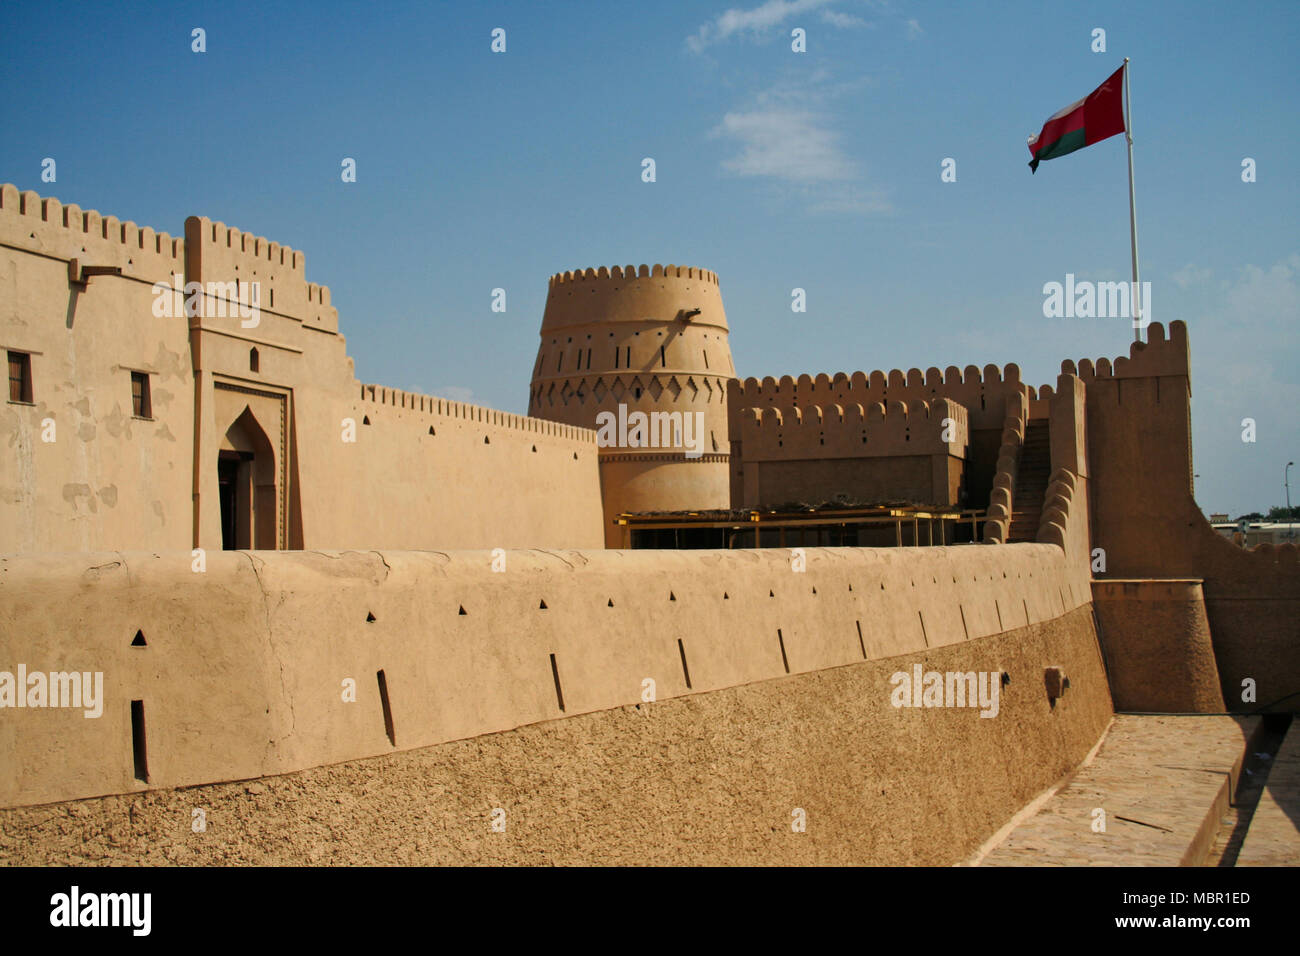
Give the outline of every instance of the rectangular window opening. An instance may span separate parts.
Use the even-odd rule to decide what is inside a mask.
[[[9,398],[10,402],[33,403],[32,393],[31,357],[28,353],[9,351],[8,356],[9,386]]]
[[[133,413],[134,417],[142,419],[152,419],[152,413],[149,374],[142,372],[131,372]]]

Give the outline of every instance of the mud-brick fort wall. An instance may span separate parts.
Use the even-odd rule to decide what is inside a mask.
[[[960,470],[965,496],[963,508],[987,508],[993,487],[1010,397],[1028,400],[1029,389],[1021,383],[1018,365],[1008,364],[1004,371],[990,364],[982,371],[972,364],[963,370],[953,366],[942,372],[933,366],[923,373],[919,369],[845,373],[791,376],[756,378],[729,381],[727,401],[732,434],[731,483],[733,501],[740,502],[747,495],[746,462],[751,459],[741,431],[749,409],[839,407],[850,415],[855,405],[867,409],[879,404],[888,409],[896,402],[910,408],[915,404],[947,399],[965,410],[964,440],[958,445],[963,464],[947,463],[950,471]]]
[[[205,218],[190,217],[182,240],[7,186],[0,188],[0,350],[28,355],[33,401],[0,404],[0,421],[16,452],[0,459],[0,552],[222,548],[222,462],[239,459],[236,547],[261,549],[336,547],[474,548],[599,545],[603,540],[594,432],[357,382],[327,287],[307,282],[303,253]],[[146,416],[133,416],[132,372],[147,374],[151,406]],[[69,263],[122,270],[73,283]],[[197,283],[193,294],[156,292],[155,283],[170,287]],[[254,285],[260,292],[256,316],[248,314]]]
[[[185,320],[154,317],[152,284],[184,272],[183,241],[163,233],[6,186],[0,186],[0,350],[25,353],[34,382],[31,405],[6,400],[0,407],[0,431],[8,438],[0,463],[0,551],[70,551],[125,547],[188,548],[192,537],[189,494],[194,388]],[[152,419],[133,417],[131,372],[147,372],[152,378]],[[70,281],[69,261],[82,265],[121,268],[121,276],[93,277],[85,285]]]
[[[499,852],[508,860],[688,859],[721,862],[833,861],[951,863],[972,851],[1023,804],[1079,762],[1106,727],[1111,704],[1089,611],[1086,567],[1053,545],[910,549],[808,549],[802,573],[781,550],[723,552],[507,551],[499,564],[489,552],[211,553],[205,573],[194,573],[188,552],[10,556],[0,559],[0,607],[13,626],[0,634],[0,658],[36,669],[103,672],[104,715],[88,720],[76,709],[8,709],[0,739],[0,857],[27,862],[130,856],[138,836],[145,858],[186,845],[203,860],[220,845],[227,861],[282,852],[288,832],[305,858],[322,838],[312,825],[374,789],[357,781],[394,778],[420,797],[424,860],[471,861],[484,851],[491,808],[508,807],[511,837]],[[993,673],[1000,691],[997,716],[981,717],[979,707],[895,708],[891,674],[927,670]],[[347,820],[385,860],[410,841],[406,815],[375,806]],[[814,842],[791,850],[784,841],[796,806],[808,811]],[[126,806],[147,792],[149,822],[122,840]],[[1067,696],[1050,701],[1043,686],[1048,666],[1062,666],[1072,682]],[[92,823],[70,841],[57,833],[68,800]],[[207,806],[213,846],[192,842],[190,807]],[[343,699],[347,680],[355,681],[355,702]],[[220,785],[256,777],[257,788]]]
[[[599,414],[669,413],[693,416],[692,427],[699,421],[697,454],[687,455],[685,448],[608,446],[600,449],[600,476],[607,547],[619,547],[622,538],[613,521],[619,513],[729,507],[727,384],[735,375],[728,340],[728,328],[716,274],[695,267],[630,265],[560,273],[551,277],[529,397],[529,415],[590,429],[597,428]]]
[[[735,507],[760,508],[799,502],[817,504],[837,500],[860,502],[904,501],[956,507],[962,490],[965,455],[969,443],[966,408],[942,397],[929,403],[923,401],[879,403],[868,405],[759,406],[745,409],[740,416],[740,439],[743,449],[743,492]]]
[[[1104,550],[1105,571],[1096,574],[1097,580],[1168,579],[1179,597],[1163,609],[1141,607],[1128,614],[1108,613],[1107,640],[1119,639],[1124,620],[1187,619],[1192,630],[1204,627],[1179,606],[1187,601],[1188,583],[1199,580],[1224,699],[1231,709],[1248,710],[1300,691],[1300,563],[1296,546],[1241,548],[1214,532],[1193,498],[1188,337],[1185,323],[1174,321],[1167,332],[1159,322],[1149,325],[1146,343],[1133,344],[1127,357],[1063,363],[1063,372],[1076,373],[1086,388],[1087,435],[1091,465],[1092,547]],[[1158,686],[1170,681],[1163,655],[1152,653],[1138,682]],[[1256,682],[1256,702],[1242,701],[1242,681],[1249,678]],[[1111,606],[1125,598],[1122,586],[1097,594]],[[1148,603],[1156,600],[1150,589],[1136,589],[1132,599]],[[1297,697],[1282,705],[1283,709],[1295,709]],[[1249,455],[1253,446],[1243,444],[1242,455]]]

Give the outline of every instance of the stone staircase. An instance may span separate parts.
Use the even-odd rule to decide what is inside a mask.
[[[1008,542],[1034,542],[1037,538],[1045,493],[1049,483],[1051,466],[1049,424],[1047,419],[1034,419],[1027,423],[1023,447],[1021,453],[1012,505],[1012,513],[1008,536]]]

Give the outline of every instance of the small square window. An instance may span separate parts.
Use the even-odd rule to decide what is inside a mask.
[[[10,402],[33,403],[31,367],[31,355],[22,352],[8,351],[9,386],[9,398]]]
[[[152,419],[149,373],[141,372],[131,372],[133,413],[136,418],[147,419]]]

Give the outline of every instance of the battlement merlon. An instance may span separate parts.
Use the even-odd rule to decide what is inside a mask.
[[[332,307],[328,287],[305,280],[305,257],[302,252],[203,217],[191,216],[185,222],[186,279],[206,285],[211,282],[235,282],[259,285],[259,308],[302,322],[303,326],[326,332],[338,333],[338,311]]]
[[[357,382],[362,402],[453,421],[475,422],[484,425],[547,436],[595,446],[597,437],[596,430],[529,416],[523,416],[486,407],[388,387]]]
[[[562,330],[579,329],[590,332],[597,326],[607,327],[613,324],[636,324],[643,330],[676,331],[695,337],[729,332],[716,273],[698,267],[643,265],[638,268],[631,265],[568,271],[551,276],[540,334],[545,346],[548,336],[558,336]]]
[[[951,365],[943,372],[932,366],[923,373],[918,369],[844,373],[790,376],[786,374],[779,379],[768,376],[760,380],[754,377],[733,381],[728,400],[740,407],[783,400],[790,403],[801,403],[842,398],[867,403],[887,400],[889,391],[907,390],[913,393],[927,389],[1001,389],[1014,392],[1022,389],[1019,366],[1011,362],[1003,369],[991,363],[982,370],[973,364],[962,369]]]
[[[918,400],[867,404],[749,407],[740,412],[740,434],[746,461],[781,459],[886,457],[942,454],[964,459],[969,445],[968,409],[951,399],[941,398],[929,402]]]
[[[6,183],[0,186],[0,242],[35,255],[66,261],[76,258],[84,266],[103,266],[120,268],[124,276],[149,282],[170,281],[175,274],[183,272],[184,256],[183,239],[91,210],[83,210],[75,204],[64,205],[54,197],[42,197],[34,191],[19,191],[15,185]]]
[[[1089,359],[1081,359],[1077,366],[1069,359],[1062,362],[1061,373],[1075,374],[1086,383],[1099,379],[1115,379],[1178,376],[1190,378],[1190,355],[1186,324],[1181,320],[1175,320],[1169,324],[1168,335],[1160,322],[1151,322],[1147,328],[1147,341],[1131,343],[1128,357],[1120,356],[1112,362],[1106,358],[1100,358],[1095,363]]]
[[[678,266],[671,264],[664,266],[656,264],[652,267],[643,264],[638,267],[632,265],[581,269],[554,274],[550,277],[549,284],[551,288],[567,283],[594,280],[628,280],[640,278],[678,278],[699,279],[710,282],[715,286],[719,284],[716,273],[696,267]]]

